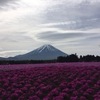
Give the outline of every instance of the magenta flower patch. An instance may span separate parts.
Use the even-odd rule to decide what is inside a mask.
[[[59,63],[55,64],[49,64],[25,65],[0,65],[0,100],[100,100],[100,63],[60,63],[62,64]]]

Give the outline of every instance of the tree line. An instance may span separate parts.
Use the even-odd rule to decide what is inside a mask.
[[[15,60],[0,60],[0,64],[2,65],[3,64],[36,64],[47,63],[51,63],[64,62],[100,62],[100,56],[90,55],[82,56],[81,54],[79,58],[77,54],[72,54],[65,57],[63,56],[58,57],[57,59],[49,60],[17,60],[19,61]]]
[[[57,58],[57,61],[60,62],[100,62],[100,56],[90,55],[82,56],[81,54],[79,58],[77,54],[72,54],[67,56],[65,57],[61,56]]]

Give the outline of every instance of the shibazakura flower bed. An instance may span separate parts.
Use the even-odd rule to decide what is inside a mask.
[[[14,65],[11,67],[12,65],[6,65],[6,67],[2,65],[0,65],[0,100],[100,100],[100,69],[99,62],[97,65],[93,64],[92,65],[86,64],[85,65],[76,63],[75,64],[73,63],[68,64],[64,63],[66,64],[51,64],[42,65],[44,64],[39,65],[35,66],[37,65]]]

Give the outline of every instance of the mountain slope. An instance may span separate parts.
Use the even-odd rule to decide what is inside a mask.
[[[44,45],[26,54],[20,55],[13,57],[7,58],[10,60],[46,60],[57,59],[58,56],[66,56],[68,55],[58,49],[54,47],[51,45]]]

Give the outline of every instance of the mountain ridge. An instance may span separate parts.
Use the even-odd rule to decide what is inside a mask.
[[[49,44],[45,44],[47,45],[44,45],[36,49],[34,49],[34,50],[29,52],[25,54],[14,56],[16,57],[10,57],[6,59],[8,60],[50,60],[57,59],[57,57],[62,56],[67,56],[67,54],[58,49],[53,46]]]

